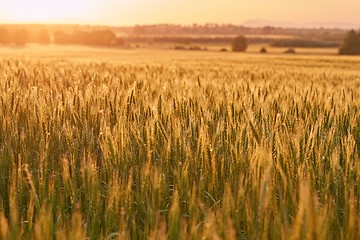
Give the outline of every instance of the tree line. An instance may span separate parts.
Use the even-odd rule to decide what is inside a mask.
[[[83,31],[77,30],[71,33],[67,33],[62,31],[58,31],[54,32],[54,43],[59,44],[77,44],[81,45],[100,46],[121,46],[125,43],[123,39],[118,37],[110,30],[105,30]]]
[[[0,27],[0,46],[9,45],[21,46],[27,43],[50,44],[50,43],[59,44],[70,44],[96,46],[124,46],[125,40],[116,36],[112,29],[86,29],[58,30],[54,29],[50,31],[43,27],[36,30],[23,27]],[[334,41],[316,40],[312,38],[284,39],[276,40],[272,39],[271,45],[275,47],[335,47],[339,47],[339,55],[360,55],[360,31],[349,30],[341,42]],[[182,43],[195,42],[199,43],[206,42],[231,42],[233,51],[245,51],[248,43],[263,42],[264,38],[258,39],[253,37],[248,39],[241,35],[237,38],[227,37],[200,37],[196,38],[192,37],[174,36],[163,36],[150,38],[145,36],[136,36],[130,35],[126,38],[126,42],[139,42],[144,41],[165,42],[171,42]],[[222,28],[218,25],[206,25],[205,29],[218,28]],[[262,30],[271,32],[276,29],[267,27]],[[198,26],[192,26],[192,29],[201,28]],[[166,29],[173,26],[161,26]]]
[[[18,28],[14,29],[0,28],[0,45],[11,45],[20,46],[29,43],[48,44],[52,43],[57,44],[75,44],[79,45],[102,46],[121,46],[125,44],[124,40],[116,36],[113,31],[109,30],[98,30],[88,31],[76,30],[72,32],[57,31],[51,32],[45,29],[37,31],[31,31],[25,28]]]
[[[341,44],[339,50],[339,55],[360,55],[360,29],[357,33],[355,30],[350,30],[346,35]],[[326,45],[324,42],[320,42],[312,40],[287,39],[285,40],[281,40],[272,44],[272,46],[277,47],[316,47],[334,47],[338,45],[327,43],[330,45]],[[236,52],[241,52],[246,51],[248,42],[245,36],[239,35],[238,37],[234,38],[231,44],[232,50]],[[262,52],[266,52],[265,48]],[[296,52],[293,49],[291,50]]]
[[[271,46],[276,47],[290,47],[309,48],[329,48],[338,47],[340,46],[340,42],[330,41],[319,40],[307,39],[295,38],[297,39],[282,39],[276,40],[271,43]]]
[[[49,34],[46,30],[42,30],[35,33],[30,32],[28,29],[24,28],[19,28],[8,30],[10,29],[4,28],[0,28],[0,44],[3,45],[23,45],[29,42],[44,44],[50,43],[51,39]]]

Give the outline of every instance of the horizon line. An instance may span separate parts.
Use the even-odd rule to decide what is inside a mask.
[[[125,24],[89,23],[81,22],[48,22],[50,23],[42,22],[29,22],[3,21],[5,22],[0,21],[0,25],[40,25],[49,26],[53,25],[74,26],[80,26],[103,27],[125,27],[148,26],[164,25],[185,26],[192,26],[196,25],[200,26],[213,25],[226,26],[228,25],[245,27],[246,28],[259,28],[270,27],[286,29],[336,29],[343,30],[356,29],[360,29],[360,23],[358,24],[350,22],[308,22],[304,23],[288,22],[283,22],[271,21],[256,19],[252,19],[239,24],[235,23],[208,22],[202,23],[196,23],[198,22],[190,23],[173,23],[169,22],[147,23]],[[345,26],[341,27],[337,26],[326,26],[327,25],[358,25],[358,27],[351,27]],[[265,23],[250,23],[253,21],[262,21]],[[325,26],[321,26],[323,23]],[[309,26],[313,24],[315,26]]]

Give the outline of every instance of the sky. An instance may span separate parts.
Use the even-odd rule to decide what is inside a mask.
[[[249,20],[258,19],[280,22],[307,23],[312,22],[344,22],[360,24],[360,0],[60,0],[0,0],[0,23],[71,23],[101,25],[125,25],[171,23],[175,24],[210,23],[222,23],[241,24]]]

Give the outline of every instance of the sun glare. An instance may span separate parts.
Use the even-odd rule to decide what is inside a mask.
[[[38,0],[34,0],[30,1],[26,0],[14,0],[12,1],[8,1],[3,5],[7,17],[13,21],[26,23],[39,22],[59,22],[70,20],[81,20],[86,17],[86,11],[89,7],[88,1],[84,0],[64,0],[60,1]]]

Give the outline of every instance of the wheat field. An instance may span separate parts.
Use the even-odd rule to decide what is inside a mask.
[[[155,61],[144,59],[140,62],[125,61],[83,61],[17,57],[0,59],[0,239],[360,239],[360,205],[360,58],[321,56],[315,57],[275,55],[271,56],[220,54],[212,53],[203,58],[181,56],[174,60],[159,59]]]

